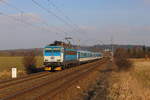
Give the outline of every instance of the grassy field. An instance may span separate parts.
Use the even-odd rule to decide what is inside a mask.
[[[108,92],[109,90],[109,99],[112,100],[150,100],[150,60],[140,59],[135,59],[130,61],[134,62],[133,63],[133,68],[129,71],[113,72],[111,76],[111,81],[109,82],[110,86]]]
[[[23,59],[23,57],[0,57],[0,72],[5,71],[3,70],[8,70],[13,67],[15,67],[19,70],[24,70]],[[37,67],[43,66],[42,65],[43,61],[43,57],[36,57],[37,61],[37,65],[36,63]]]
[[[137,60],[135,61],[136,60],[133,61],[134,65],[134,73],[133,74],[142,85],[146,88],[150,88],[150,60]]]
[[[24,68],[23,61],[23,57],[0,57],[0,80],[5,80],[11,78],[11,69],[12,67],[16,67],[17,69],[17,74],[18,76],[22,76],[22,75],[26,74]],[[41,67],[43,64],[43,57],[37,56],[39,57],[36,57],[37,60],[36,65],[37,67]]]

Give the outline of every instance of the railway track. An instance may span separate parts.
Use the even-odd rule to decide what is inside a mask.
[[[84,77],[95,69],[96,69],[96,67],[100,64],[105,63],[103,62],[99,63],[98,63],[91,67],[85,70],[83,70],[75,74],[74,73],[68,77],[67,76],[67,80],[63,83],[61,84],[57,87],[51,89],[44,94],[41,95],[36,98],[35,100],[50,100],[54,98],[55,98],[56,95],[60,93],[65,89],[71,86],[74,82],[79,81],[79,78],[80,80],[83,76]]]
[[[104,60],[101,61],[97,61],[89,64],[81,65],[83,67],[79,68],[81,69],[75,68],[75,70],[69,69],[71,70],[66,70],[59,72],[61,73],[56,73],[53,77],[53,78],[48,77],[50,78],[42,77],[40,79],[40,75],[39,78],[39,79],[36,84],[31,84],[33,85],[26,86],[27,83],[23,85],[25,87],[20,89],[19,89],[13,92],[7,93],[7,91],[6,90],[4,94],[3,92],[3,97],[1,94],[0,97],[1,95],[1,100],[38,100],[36,99],[40,100],[44,98],[49,99],[51,99],[47,97],[48,94],[51,98],[53,97],[63,90],[66,86],[67,87],[73,83],[78,80],[82,77],[94,70],[96,67],[105,62]],[[1,89],[0,88],[0,93],[1,93]],[[38,77],[38,76],[35,77],[37,77],[36,80]],[[30,79],[32,79],[31,77]],[[29,82],[28,84],[30,84]],[[63,89],[62,87],[63,85]],[[61,75],[58,75],[59,74]],[[19,85],[19,82],[18,83]]]
[[[27,75],[17,78],[13,79],[9,79],[0,81],[0,84],[4,84],[9,82],[18,80],[24,78],[30,77],[31,76],[35,76],[39,74],[46,73],[44,72],[38,72],[40,73],[36,73],[28,75]]]
[[[27,81],[34,79],[43,77],[49,74],[48,72],[39,72],[41,73],[37,73],[30,75],[29,75],[15,79],[5,80],[7,81],[1,81],[0,84],[0,89],[13,85],[14,85]]]

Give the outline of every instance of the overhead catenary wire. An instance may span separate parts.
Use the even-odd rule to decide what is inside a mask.
[[[73,27],[72,28],[72,24],[71,24],[66,20],[59,16],[57,14],[45,7],[35,0],[32,0],[32,2],[40,8],[44,10],[45,11],[59,20],[74,30],[72,31],[78,33],[76,29]]]
[[[18,21],[24,24],[29,25],[33,27],[35,27],[39,29],[40,28],[47,31],[51,32],[53,31],[50,31],[50,30],[43,27],[39,27],[39,26],[32,23],[28,22],[25,20],[21,20],[18,18],[14,16],[12,16],[8,14],[1,12],[1,15],[6,16],[16,21]],[[21,9],[11,4],[6,1],[2,0],[0,0],[0,2],[4,3],[5,5],[19,12],[20,14],[21,12],[21,17],[20,15],[21,19],[24,15],[25,11],[24,11]],[[64,22],[63,23],[67,24],[69,27],[72,27],[72,25],[62,18],[58,16],[57,16],[58,15],[52,12],[49,12],[51,11],[45,8],[46,11],[52,14],[54,15],[52,16],[56,15],[55,17],[60,20]],[[48,24],[46,21],[42,23],[45,24],[47,27],[48,25]],[[68,32],[63,32],[66,36],[68,36]],[[57,35],[59,34],[63,34],[62,33],[62,29],[61,32],[61,33],[55,32]],[[59,28],[56,29],[57,31],[60,30]],[[43,6],[42,10],[44,8]],[[36,0],[31,0],[34,1]],[[74,30],[76,30],[75,28]]]
[[[45,0],[49,2],[48,4],[55,8],[61,15],[62,17],[63,15],[65,19],[70,23],[71,23],[74,28],[76,28],[77,31],[81,33],[81,35],[85,36],[86,32],[85,30],[80,28],[76,23],[73,23],[73,22],[70,17],[71,16],[69,16],[65,14],[64,13],[61,8],[59,8],[55,3],[54,4],[52,0]],[[78,37],[77,41],[80,40]],[[84,33],[84,34],[83,35],[83,33]],[[81,40],[82,40],[82,39],[81,38]]]
[[[0,2],[1,2],[5,4],[9,7],[10,7],[15,10],[20,11],[18,12],[24,13],[24,11],[18,8],[4,0],[0,0]]]
[[[53,0],[46,0],[50,3],[48,4],[52,6],[56,9],[57,9],[57,11],[63,15],[65,19],[69,21],[72,25],[78,29],[80,29],[78,25],[72,22],[71,18],[67,15],[65,15],[63,11],[57,6],[51,1]]]
[[[75,23],[73,23],[73,22],[70,17],[70,16],[64,14],[64,13],[59,7],[54,4],[52,0],[46,0],[51,3],[48,4],[52,6],[56,9],[57,9],[57,11],[63,15],[66,19],[67,20],[77,29],[78,29],[80,33],[86,33],[84,29],[82,29]]]
[[[1,12],[1,15],[4,15],[8,17],[11,17],[13,20],[22,22],[24,24],[29,25],[33,27],[34,27],[38,28],[36,27],[41,28],[47,31],[51,32],[53,31],[50,31],[50,30],[43,27],[40,27],[31,23],[17,19],[16,17],[12,16],[6,14]],[[21,17],[23,17],[23,13],[26,12],[21,9],[11,4],[6,1],[2,0],[0,0],[0,2],[4,3],[4,4],[13,9],[20,12],[21,13]],[[49,27],[47,22],[46,21],[42,21],[42,23],[48,27]],[[54,32],[58,35],[62,33],[57,32]],[[69,33],[66,32],[63,32],[65,35]],[[61,29],[56,28],[57,31]],[[60,31],[62,32],[62,30]]]
[[[53,32],[43,27],[37,26],[36,26],[33,24],[23,21],[22,21],[19,19],[13,16],[6,14],[2,12],[0,12],[0,15],[4,16],[8,16],[7,17],[12,19],[13,20],[17,22],[24,23],[22,24],[29,26],[27,27],[31,26],[29,27],[33,26],[31,27],[34,28],[32,27],[37,28],[39,29],[39,28],[46,31],[51,32]],[[58,34],[57,32],[56,34]]]
[[[1,15],[6,16],[14,20],[15,21],[22,23],[26,25],[28,25],[36,28],[39,27],[37,28],[41,28],[43,27],[36,26],[33,24],[26,21],[21,20],[15,17],[2,12],[0,12]],[[6,1],[2,0],[0,0],[0,2],[4,3],[5,4],[9,7],[15,10],[20,12],[21,13],[21,17],[23,17],[23,15],[24,11],[19,8],[18,8],[11,4]],[[49,30],[45,29],[44,30],[52,32]]]

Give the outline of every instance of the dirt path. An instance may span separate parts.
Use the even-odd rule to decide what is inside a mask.
[[[83,100],[107,100],[108,90],[109,86],[108,82],[109,84],[109,79],[111,78],[111,74],[114,69],[112,62],[108,62],[108,63],[104,65],[102,69],[99,70],[98,80],[97,80],[96,84],[93,85],[92,89],[88,91],[88,96]]]

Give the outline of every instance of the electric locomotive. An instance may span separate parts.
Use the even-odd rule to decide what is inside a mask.
[[[44,60],[45,70],[61,70],[74,64],[77,64],[78,63],[77,56],[77,49],[75,49],[71,48],[68,44],[62,43],[64,42],[55,41],[55,43],[47,46],[44,49]]]
[[[64,69],[73,65],[77,65],[83,63],[85,63],[95,60],[102,58],[102,54],[99,52],[94,52],[82,50],[79,50],[72,47],[68,44],[62,43],[64,42],[56,41],[53,43],[55,44],[51,44],[45,47],[44,50],[44,61],[45,69],[46,71],[55,70],[60,70]]]

